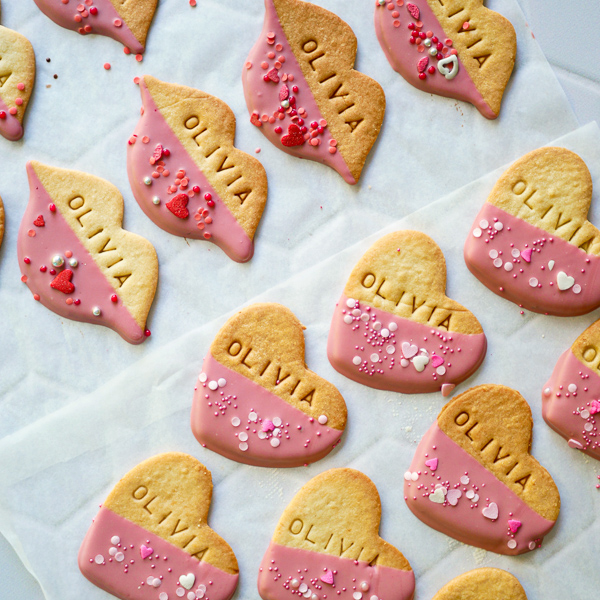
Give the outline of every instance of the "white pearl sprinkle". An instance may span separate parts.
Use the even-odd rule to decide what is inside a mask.
[[[118,536],[113,536],[111,539],[111,543],[114,545],[116,545],[120,543],[120,537]]]
[[[152,582],[152,586],[155,588],[161,587],[160,586],[162,582],[159,578],[154,578]]]
[[[365,592],[367,592],[370,588],[369,584],[367,581],[363,581],[360,586],[361,590]]]
[[[243,431],[239,433],[238,437],[241,442],[246,442],[248,439],[248,434],[245,432]]]
[[[248,444],[249,443],[243,442],[239,444],[239,449],[244,452],[248,450]]]
[[[379,355],[375,353],[374,353],[370,355],[370,358],[371,362],[375,363],[379,362]]]
[[[495,222],[493,226],[497,231],[501,231],[502,230],[504,226],[502,222]]]
[[[273,417],[272,421],[275,427],[279,427],[282,425],[282,421],[281,418],[277,417]]]
[[[533,277],[529,279],[529,285],[534,288],[538,286],[538,279],[534,277]]]
[[[258,418],[258,416],[256,412],[252,411],[253,412],[250,412],[248,416],[248,420],[252,422],[256,422]]]
[[[359,365],[361,364],[362,360],[360,356],[354,356],[352,360],[353,364],[358,366]]]
[[[482,219],[479,224],[479,225],[481,228],[482,229],[486,229],[489,227],[489,223],[487,220],[483,219]]]
[[[220,388],[225,387],[227,383],[226,379],[222,378],[219,378],[217,383]]]
[[[349,315],[344,315],[343,320],[346,324],[352,324],[353,320],[351,316]]]
[[[78,261],[76,258],[72,258],[70,259],[69,260],[69,265],[74,268],[78,266]]]
[[[321,425],[325,425],[328,421],[328,417],[325,415],[321,415],[318,417],[318,421]]]
[[[152,184],[152,180],[151,177],[147,176],[143,178],[145,179],[143,180],[146,185],[149,186]]]
[[[578,388],[577,389],[577,385],[573,383],[572,383],[568,385],[568,391],[571,393],[576,393]]]
[[[506,262],[504,265],[504,269],[508,272],[512,271],[514,267],[512,262]]]
[[[96,564],[103,564],[104,562],[104,557],[100,554],[99,554],[95,556],[94,560]]]
[[[490,249],[489,256],[490,258],[495,259],[498,257],[498,251],[494,249],[492,249],[491,251]]]
[[[349,308],[354,308],[356,303],[355,299],[349,298],[346,301],[346,306]]]
[[[480,238],[482,234],[482,233],[481,229],[477,228],[476,227],[473,231],[473,236],[476,238]]]
[[[270,439],[270,444],[273,448],[277,448],[280,444],[280,439],[275,437],[274,437]]]
[[[103,313],[99,307],[94,307],[92,311],[93,315],[98,317],[99,316]]]
[[[201,383],[203,383],[207,381],[207,374],[203,372],[201,372],[198,378]]]
[[[234,427],[238,427],[240,425],[241,421],[239,417],[236,416],[231,419],[231,423]]]
[[[208,384],[209,389],[214,391],[215,390],[218,388],[218,384],[217,381],[213,380],[211,380]]]
[[[293,589],[297,589],[299,587],[300,583],[297,579],[292,579],[290,583],[290,587]]]
[[[388,326],[388,329],[392,332],[396,331],[398,328],[398,324],[395,322],[390,322]]]
[[[159,205],[161,201],[159,197],[158,196],[154,196],[152,200],[155,205]]]

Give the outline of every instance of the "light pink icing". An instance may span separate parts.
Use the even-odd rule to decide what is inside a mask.
[[[306,597],[310,598],[314,593],[321,600],[357,600],[354,594],[361,593],[360,600],[412,600],[415,586],[415,578],[412,570],[406,571],[378,565],[371,566],[367,561],[359,561],[318,552],[284,546],[272,541],[264,556],[260,567],[258,581],[258,590],[262,600],[292,600],[303,596],[293,580],[305,585],[312,593]],[[330,570],[333,575],[333,584],[325,582],[321,579]]]
[[[574,316],[584,314],[600,306],[600,258],[587,253],[578,247],[486,202],[473,224],[464,247],[464,257],[470,271],[493,292],[531,311],[559,316]],[[575,279],[571,289],[560,290],[558,286],[560,272]],[[531,251],[530,262],[526,261],[522,254],[527,257]],[[504,268],[507,263],[512,266],[510,272]],[[550,270],[549,261],[555,261]],[[475,236],[481,231],[480,237]]]
[[[0,96],[0,111],[5,112],[5,118],[0,120],[0,134],[10,141],[16,141],[22,138],[24,132],[22,125],[16,116],[9,114],[9,109]]]
[[[127,168],[129,179],[135,198],[146,215],[161,228],[175,235],[197,239],[207,239],[221,248],[229,257],[238,262],[246,262],[253,256],[254,248],[252,241],[219,196],[162,116],[143,80],[139,80],[144,109],[134,133],[135,143],[127,145]],[[167,208],[166,203],[182,192],[190,198],[187,207],[190,216],[183,219],[178,217]],[[169,177],[161,175],[157,178],[151,177],[157,165],[151,165],[149,161],[158,143],[171,154],[162,158]],[[190,183],[170,194],[168,189],[173,185],[181,168]],[[206,217],[196,220],[197,211],[203,211],[210,220],[206,223]],[[205,193],[210,193],[214,206],[208,206]],[[201,191],[198,195],[193,192],[193,186],[199,186]],[[153,204],[153,197],[160,197],[160,205]],[[144,178],[149,178],[151,185],[144,184]],[[199,223],[203,225],[202,229],[197,228]],[[148,143],[142,141],[147,137]]]
[[[30,198],[19,231],[17,243],[18,259],[22,277],[32,293],[39,296],[39,301],[50,310],[66,318],[106,326],[114,330],[130,343],[138,344],[146,340],[145,332],[137,323],[115,290],[103,274],[91,255],[83,245],[69,226],[57,206],[55,213],[49,209],[52,199],[38,178],[32,166],[28,162],[27,169],[30,187]],[[67,268],[74,272],[71,282],[75,287],[74,293],[66,294],[49,286],[55,277]],[[65,264],[60,268],[52,266],[52,259],[56,254],[63,257]],[[68,250],[78,262],[77,267],[71,267],[65,254]],[[33,224],[40,214],[43,218],[46,226],[38,227]],[[101,308],[101,316],[95,316],[92,312],[95,307]],[[116,303],[110,299],[115,293],[118,299]],[[65,302],[69,299],[74,300],[70,305]],[[46,266],[45,273],[39,269]],[[31,260],[28,265],[25,258]],[[53,268],[57,273],[51,274]]]
[[[123,600],[162,600],[161,593],[166,594],[169,600],[190,598],[208,600],[229,600],[233,595],[237,586],[239,575],[225,572],[205,561],[201,561],[169,542],[106,508],[102,507],[94,520],[83,541],[78,554],[78,566],[83,575],[95,585]],[[178,580],[182,576],[186,576],[185,583],[190,582],[189,573],[194,576],[193,585],[188,589]],[[152,549],[152,553],[142,558],[142,545]],[[153,584],[154,580],[160,582],[156,588]]]
[[[577,449],[600,461],[600,437],[598,433],[600,422],[600,375],[579,361],[570,349],[561,355],[548,382],[544,385],[542,396],[542,413],[545,420],[550,427],[568,441],[570,447]]]
[[[123,44],[135,54],[144,53],[144,46],[138,41],[122,18],[109,0],[95,0],[89,5],[81,0],[68,0],[66,4],[59,0],[34,0],[40,10],[53,21],[60,26],[84,34],[88,33],[83,28],[88,25],[93,29],[89,32],[107,36]],[[90,14],[89,9],[93,6],[99,10],[96,15]],[[84,7],[87,16],[83,16],[83,12],[78,10],[79,5]],[[79,21],[75,21],[76,14],[83,18]],[[121,23],[119,27],[114,22]]]
[[[408,1],[401,7],[396,5],[395,10],[400,13],[398,17],[393,16],[394,12],[387,9],[389,2],[382,6],[376,4],[374,17],[376,33],[381,46],[391,66],[413,86],[423,91],[470,102],[488,119],[495,119],[497,116],[485,101],[470,77],[458,55],[459,71],[453,79],[447,80],[437,69],[438,60],[428,54],[430,48],[426,47],[424,52],[419,52],[416,45],[408,43],[412,32],[406,27],[410,23],[415,23],[415,20],[407,10]],[[445,32],[426,0],[413,0],[412,3],[418,7],[420,12],[420,20],[423,24],[421,31],[432,31],[442,45],[447,38],[452,39],[456,32],[450,35]],[[425,57],[429,58],[428,66],[435,66],[435,73],[431,74],[425,71],[426,79],[420,79],[417,63]],[[399,22],[400,26],[394,26],[395,22]],[[452,48],[446,45],[447,52]]]
[[[340,151],[330,152],[332,137],[329,127],[325,126],[321,134],[316,137],[321,143],[314,147],[307,141],[302,145],[291,147],[284,146],[281,141],[283,136],[287,134],[289,125],[297,122],[297,117],[291,114],[292,105],[283,113],[286,118],[272,122],[264,121],[263,116],[272,117],[281,106],[279,94],[283,84],[288,86],[290,95],[296,98],[298,109],[305,108],[304,127],[310,132],[310,123],[324,120],[309,85],[293,52],[290,48],[272,0],[265,0],[265,19],[261,35],[249,54],[242,72],[242,80],[246,101],[250,114],[256,113],[262,120],[261,131],[275,146],[291,155],[323,163],[337,171],[350,184],[356,183]],[[278,83],[271,81],[265,82],[263,78],[274,66],[279,56],[283,56],[285,60],[278,71],[280,78]],[[268,44],[268,33],[275,33],[274,44]],[[277,56],[272,60],[268,56],[268,52],[274,52]],[[275,132],[275,127],[281,127],[283,131],[279,133]],[[262,68],[262,63],[269,64],[267,69]],[[280,50],[276,49],[278,43],[284,47]],[[293,86],[298,86],[298,92],[293,92]]]
[[[329,361],[336,370],[348,378],[373,388],[408,393],[438,392],[444,384],[458,384],[474,373],[483,361],[488,344],[484,333],[471,335],[452,332],[418,323],[370,306],[366,303],[351,299],[351,301],[343,293],[334,311],[327,347]],[[429,359],[422,371],[418,371],[419,362],[424,363],[423,355]],[[408,353],[405,358],[403,348],[404,344]],[[377,361],[372,360],[373,355],[377,355]],[[349,306],[350,301],[355,308]]]
[[[492,473],[445,434],[436,422],[422,438],[409,469],[405,475],[404,492],[406,502],[412,513],[429,526],[464,543],[502,554],[515,555],[527,552],[539,547],[543,538],[552,528],[555,522],[545,519],[532,509]],[[444,503],[437,503],[430,499],[430,495],[441,493],[435,491],[437,485],[446,490]],[[484,516],[484,512],[493,502],[498,508],[497,518],[492,520]],[[509,520],[521,523],[514,533],[508,524]],[[436,467],[433,471],[425,462],[438,458]],[[466,493],[474,492],[478,497],[468,498]],[[410,477],[413,472],[419,476],[415,481]],[[459,492],[460,498],[451,498]],[[452,505],[447,499],[457,502]]]
[[[296,467],[317,461],[327,455],[338,442],[343,431],[330,428],[291,405],[255,382],[224,366],[209,353],[204,360],[203,367],[194,395],[191,417],[192,432],[202,445],[232,460],[251,465],[269,467]],[[214,388],[220,381],[223,385],[214,390],[210,388],[211,382]]]

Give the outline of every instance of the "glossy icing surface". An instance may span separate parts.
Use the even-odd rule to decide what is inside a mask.
[[[543,537],[554,527],[554,521],[547,520],[532,509],[503,483],[441,430],[436,421],[421,440],[409,469],[404,476],[404,496],[409,509],[422,521],[431,527],[462,542],[501,554],[514,555],[525,553],[540,547]]]
[[[83,575],[95,585],[123,600],[166,600],[180,598],[191,600],[229,600],[234,594],[238,581],[238,575],[227,573],[205,561],[200,561],[183,550],[106,508],[102,507],[94,520],[83,541],[78,554],[78,565]]]
[[[561,355],[550,378],[543,387],[542,396],[542,413],[545,420],[550,427],[567,440],[570,447],[579,450],[600,461],[600,437],[598,430],[600,423],[600,376],[597,371],[591,369],[581,362],[570,349]]]
[[[265,20],[260,37],[248,55],[242,74],[244,92],[251,120],[275,146],[291,155],[323,163],[335,170],[350,184],[356,183],[333,138],[295,56],[288,43],[272,0],[265,0]],[[273,53],[276,60],[269,58],[269,53]],[[273,74],[271,79],[267,78],[269,73]],[[311,127],[314,122],[319,127]]]
[[[343,431],[330,428],[291,405],[253,381],[222,365],[209,353],[205,359],[194,395],[191,417],[192,432],[202,445],[233,460],[246,464],[269,467],[294,467],[317,461],[329,453],[338,442]]]
[[[30,198],[19,231],[17,246],[18,257],[22,278],[36,299],[49,309],[61,316],[74,320],[107,326],[117,332],[128,342],[138,344],[145,340],[145,332],[137,323],[115,290],[96,264],[92,256],[83,245],[69,226],[57,207],[54,212],[49,208],[53,201],[39,180],[32,166],[27,165],[30,188]],[[61,288],[69,290],[71,283],[74,288],[68,294],[50,285],[65,271],[70,271],[69,280]],[[53,266],[52,261],[56,255],[62,258],[63,266]],[[77,266],[71,266],[66,254],[71,253],[71,258],[77,261]],[[97,316],[93,314],[95,308],[100,309],[101,314]],[[40,223],[40,215],[44,224],[40,227],[33,222]],[[116,296],[116,302],[111,299]]]
[[[406,571],[355,560],[281,545],[272,542],[263,558],[259,572],[258,583],[259,594],[265,600],[283,600],[302,596],[310,598],[315,594],[321,600],[333,599],[348,600],[412,600],[415,586],[415,579],[413,571]],[[330,571],[331,577],[326,576]]]
[[[60,0],[34,0],[41,11],[59,26],[78,32],[83,35],[90,33],[95,33],[107,36],[122,43],[134,53],[142,53],[144,48],[131,31],[109,0],[86,0],[85,2],[76,0],[69,0],[65,3]],[[95,14],[90,10],[93,8],[97,9]]]
[[[382,5],[376,3],[374,16],[376,33],[380,44],[391,66],[413,86],[423,91],[470,102],[489,120],[498,117],[487,104],[464,67],[456,50],[452,48],[451,39],[453,35],[447,35],[426,0],[413,0],[413,2],[394,3],[390,1]],[[409,4],[417,7],[420,13],[419,20],[415,20],[408,10]],[[410,34],[430,31],[437,40],[433,42],[430,36],[422,38]],[[458,69],[454,76],[447,77],[441,72],[453,69]],[[456,56],[455,66],[451,63],[444,67],[443,61],[450,61],[452,56]],[[406,28],[410,22],[415,26],[411,29]],[[419,41],[410,43],[411,37]],[[419,28],[416,23],[423,24]]]
[[[146,215],[161,228],[175,235],[183,237],[208,240],[220,247],[229,257],[238,262],[246,262],[253,256],[254,246],[252,241],[216,192],[169,126],[157,107],[144,81],[139,80],[144,109],[132,138],[136,142],[127,144],[127,168],[130,184],[136,200]],[[168,208],[166,204],[181,194],[186,194],[185,206],[188,216],[182,219]],[[199,194],[193,191],[197,185],[200,189]],[[206,199],[205,194],[210,194],[210,202]],[[159,200],[158,204],[153,203],[155,198]]]
[[[0,96],[0,112],[4,112],[5,117],[0,119],[0,134],[7,139],[11,141],[16,141],[22,138],[23,134],[23,128],[16,116],[10,114],[8,106],[3,101]]]
[[[574,316],[584,314],[600,306],[600,286],[596,285],[600,274],[600,257],[589,255],[582,249],[494,206],[486,202],[473,224],[464,247],[465,262],[472,273],[493,292],[531,311],[559,316]]]
[[[336,370],[353,380],[373,388],[408,393],[438,392],[444,384],[458,384],[476,371],[485,356],[487,342],[484,334],[467,335],[430,327],[370,306],[366,303],[350,299],[343,294],[335,308],[329,335],[327,349],[329,361]]]

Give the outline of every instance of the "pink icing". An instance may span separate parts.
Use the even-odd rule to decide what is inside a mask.
[[[309,598],[315,593],[320,600],[357,600],[354,594],[361,593],[360,600],[412,600],[415,586],[415,578],[412,570],[406,571],[378,565],[372,566],[366,561],[357,561],[318,552],[288,547],[271,542],[263,558],[259,572],[258,583],[258,590],[262,600],[292,600],[303,596],[296,584],[305,585],[312,593]],[[333,584],[326,583],[330,572],[333,576]]]
[[[107,36],[123,44],[136,54],[144,52],[144,47],[135,37],[125,22],[117,12],[110,0],[93,0],[92,5],[84,4],[79,0],[68,0],[66,4],[59,0],[34,0],[40,10],[53,21],[60,26],[83,34],[94,33]],[[95,16],[88,11],[93,7],[97,8],[98,12]],[[88,32],[83,29],[88,25],[93,29]],[[77,10],[79,5],[84,6],[84,11]],[[79,21],[74,20],[76,16],[82,17]],[[121,25],[115,25],[115,21]]]
[[[185,599],[228,600],[232,597],[237,586],[239,575],[225,572],[205,561],[200,561],[183,550],[106,508],[102,507],[84,538],[78,554],[78,566],[83,575],[95,585],[123,600],[157,600],[181,598]],[[193,574],[193,584],[188,590],[183,584],[189,585],[192,580],[188,574]],[[142,558],[142,550],[145,546],[147,558]],[[184,583],[178,580],[185,575]],[[154,580],[159,582],[158,586],[153,585]]]
[[[544,386],[542,394],[542,413],[545,420],[552,429],[569,441],[569,446],[577,449],[596,459],[600,460],[600,437],[597,432],[600,424],[600,405],[597,401],[600,397],[600,376],[577,359],[571,350],[567,350],[560,357],[549,380]]]
[[[349,299],[343,293],[334,312],[327,347],[329,361],[336,370],[348,378],[373,388],[408,393],[422,393],[440,391],[443,385],[460,383],[469,377],[477,370],[484,358],[488,341],[483,333],[471,335],[451,332],[418,323],[369,306],[367,303]],[[375,354],[378,361],[372,360]]]
[[[9,114],[9,109],[0,96],[0,111],[5,112],[5,118],[0,119],[0,134],[10,141],[16,141],[22,138],[24,132],[22,125],[16,116]]]
[[[324,120],[310,87],[293,52],[290,48],[272,0],[265,0],[265,19],[261,35],[249,54],[242,72],[242,79],[245,97],[249,112],[258,116],[262,123],[260,130],[276,147],[294,156],[320,162],[334,169],[350,184],[356,183],[340,151],[331,145],[333,138],[327,125],[315,139],[319,140],[319,145],[313,146],[307,141],[302,145],[289,147],[282,144],[282,139],[288,132],[288,127],[294,123],[298,123],[298,117],[303,118],[306,131],[304,138],[312,131],[310,124]],[[295,110],[292,105],[282,113],[286,118],[271,123],[266,119],[273,116],[281,106],[280,93],[284,83],[289,89],[289,95],[297,99],[297,109],[304,108],[307,114],[303,117],[292,114]],[[264,81],[263,77],[273,69],[279,56],[286,58],[278,70],[279,82]],[[273,45],[268,43],[268,33],[275,33]],[[268,57],[269,51],[276,53],[275,60]],[[298,92],[293,92],[293,86],[298,86]],[[282,128],[280,134],[274,130],[278,127]],[[277,50],[277,44],[281,44],[284,48]],[[269,66],[265,69],[261,68],[263,63]]]
[[[470,102],[488,119],[495,119],[498,115],[492,111],[473,82],[457,54],[459,66],[458,72],[453,79],[447,80],[437,69],[437,57],[431,57],[428,52],[429,48],[425,47],[425,52],[418,52],[418,46],[408,43],[412,33],[406,26],[416,20],[406,11],[407,1],[402,8],[397,6],[396,10],[400,13],[398,17],[393,17],[393,11],[388,10],[386,5],[381,6],[376,4],[374,20],[377,37],[384,52],[393,69],[399,73],[413,86],[423,91]],[[453,35],[447,35],[426,0],[413,0],[413,4],[418,5],[423,32],[432,31],[442,45],[447,38],[452,39]],[[426,79],[420,79],[417,63],[427,57],[429,66],[435,67],[435,71],[432,75],[425,70]],[[451,55],[451,46],[445,46],[447,53],[444,58]],[[400,26],[394,26],[398,21]]]
[[[30,189],[30,199],[20,226],[17,244],[18,258],[23,280],[44,306],[61,316],[74,320],[103,325],[114,330],[130,343],[139,344],[145,340],[145,334],[95,262],[92,256],[83,245],[69,226],[58,208],[53,212],[49,209],[52,199],[41,183],[31,165],[27,164]],[[67,268],[73,272],[72,282],[76,289],[71,295],[52,288],[50,284],[56,276]],[[62,267],[52,267],[52,257],[60,254],[66,262]],[[71,252],[79,264],[75,267],[70,267],[65,252]],[[33,224],[40,214],[43,218],[46,226],[38,227]],[[95,316],[92,312],[95,307],[101,308],[101,316]],[[117,302],[112,302],[111,297],[117,294]],[[30,260],[29,264],[25,263],[26,258]],[[40,267],[47,267],[41,272]],[[53,268],[57,273],[51,274]],[[67,304],[69,298],[73,303]]]
[[[600,288],[597,284],[600,276],[600,258],[587,253],[578,247],[496,207],[486,202],[473,224],[464,247],[464,257],[469,270],[491,291],[531,311],[559,316],[574,316],[584,314],[600,306]],[[569,289],[559,290],[559,277],[574,277]],[[529,248],[533,249],[529,262],[521,253]],[[508,264],[511,271],[504,268]]]
[[[296,467],[317,461],[327,455],[340,439],[343,431],[327,427],[251,380],[224,366],[208,353],[203,364],[203,368],[194,396],[191,417],[192,432],[202,445],[232,460],[251,465],[269,467]],[[214,390],[210,388],[211,384],[215,387],[220,380],[223,385]]]
[[[555,522],[545,519],[532,509],[492,473],[445,434],[435,422],[421,441],[409,469],[405,475],[404,492],[406,502],[412,513],[429,526],[464,543],[502,554],[515,555],[527,552],[540,546],[543,538],[552,528]],[[435,474],[424,463],[431,457],[439,458]],[[522,523],[517,532],[513,532],[508,520]],[[483,515],[496,512],[493,504],[497,506],[497,518],[493,520]],[[446,497],[439,503],[432,500],[433,494],[440,499]],[[468,498],[466,493],[474,493],[477,497]],[[442,492],[436,492],[436,486],[441,486]],[[418,477],[414,481],[411,476],[416,473]]]
[[[208,239],[224,250],[229,257],[238,262],[246,262],[252,258],[254,250],[253,242],[249,237],[195,163],[159,111],[144,81],[139,80],[144,109],[134,133],[135,144],[128,144],[127,157],[127,167],[129,179],[135,198],[146,215],[161,228],[175,235],[197,239]],[[181,193],[185,193],[189,199],[187,207],[190,215],[186,218],[179,218],[167,208],[166,203]],[[169,176],[151,177],[157,165],[152,166],[149,161],[158,143],[171,154],[160,157]],[[190,182],[177,191],[169,193],[181,168]],[[207,192],[215,206],[210,206],[205,198]],[[201,192],[197,194],[192,190],[194,186],[200,187]],[[153,204],[154,197],[160,198],[160,205]],[[144,184],[144,178],[149,178],[151,185]],[[205,215],[196,219],[200,212]],[[149,137],[148,144],[142,141]]]

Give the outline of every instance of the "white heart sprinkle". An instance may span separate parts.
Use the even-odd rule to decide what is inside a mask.
[[[428,356],[423,355],[419,355],[419,356],[414,357],[412,361],[415,368],[417,372],[421,372],[423,371],[430,360]]]
[[[451,506],[455,506],[458,502],[458,500],[462,497],[462,493],[460,490],[456,489],[450,489],[447,493],[446,498],[448,502]]]
[[[182,575],[178,578],[180,583],[185,589],[190,590],[194,584],[196,579],[194,574],[193,573],[189,573],[186,575]]]
[[[403,342],[402,345],[402,351],[405,358],[409,359],[416,355],[418,351],[418,347],[414,344],[412,345],[408,342]]]
[[[550,260],[548,263],[548,268],[551,272],[554,267],[555,263],[555,261],[554,260]]]
[[[560,271],[557,275],[557,282],[558,286],[561,291],[565,291],[569,289],[574,285],[575,281],[573,277],[569,276],[564,272]]]
[[[428,497],[431,502],[442,504],[445,500],[445,496],[444,492],[445,488],[440,487],[436,489],[434,493],[431,494],[430,493]]]
[[[498,507],[496,503],[492,502],[488,505],[490,506],[485,507],[482,511],[483,516],[488,519],[493,520],[497,519],[498,517]]]

